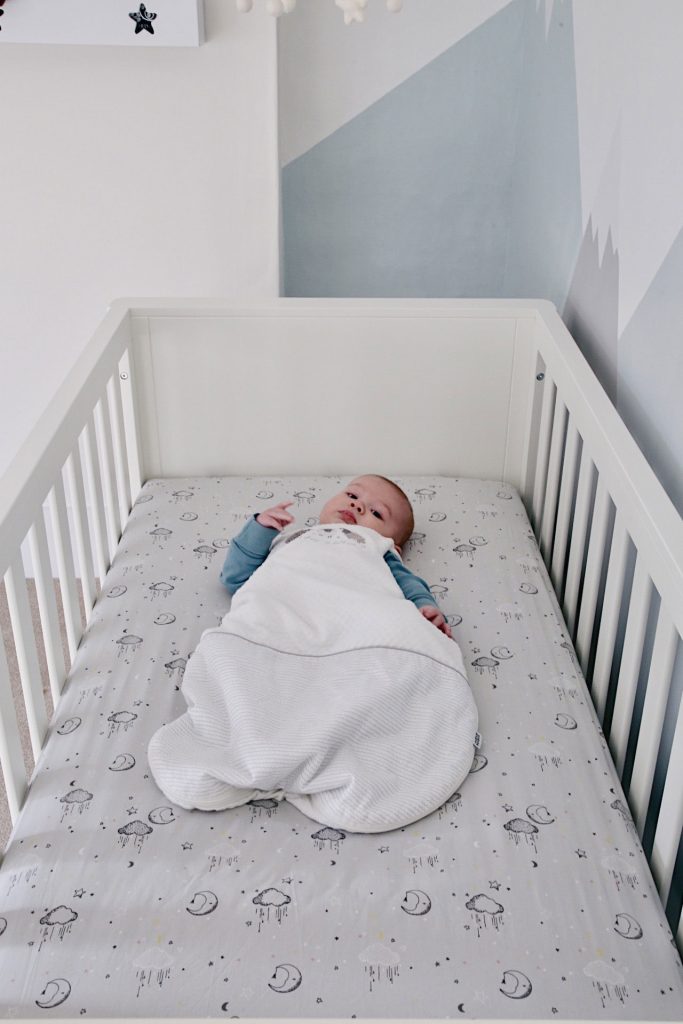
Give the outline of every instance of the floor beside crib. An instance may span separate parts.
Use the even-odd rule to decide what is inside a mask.
[[[186,710],[181,688],[184,669],[203,630],[220,622],[230,603],[217,578],[230,539],[252,513],[289,497],[299,526],[315,524],[317,511],[341,483],[333,478],[151,480],[140,495],[84,639],[0,874],[0,1017],[30,1016],[454,1017],[678,1020],[683,1016],[683,972],[520,499],[510,487],[489,481],[407,478],[400,481],[413,501],[417,528],[404,553],[407,564],[426,579],[453,627],[479,708],[482,743],[462,789],[429,817],[393,832],[370,835],[344,833],[308,819],[289,804],[266,799],[222,813],[187,812],[168,804],[149,775],[145,748],[158,727]]]

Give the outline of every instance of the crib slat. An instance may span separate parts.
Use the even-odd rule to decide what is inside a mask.
[[[76,589],[75,575],[64,489],[61,474],[55,482],[49,498],[49,503],[53,526],[53,538],[58,571],[69,654],[73,664],[81,634],[80,611]]]
[[[106,545],[106,519],[104,507],[99,461],[96,450],[96,435],[94,419],[91,414],[81,436],[81,442],[83,449],[83,456],[88,484],[88,496],[91,513],[95,566],[101,584],[109,566],[109,558]]]
[[[643,835],[660,743],[678,641],[678,634],[668,613],[664,607],[660,607],[655,638],[633,768],[629,800],[640,835]]]
[[[556,401],[553,419],[552,436],[548,468],[548,475],[545,496],[541,532],[541,552],[545,562],[549,566],[551,556],[557,508],[557,501],[561,476],[562,458],[564,446],[564,430],[567,412],[566,407],[558,395]]]
[[[618,511],[615,520],[609,559],[609,566],[605,590],[591,691],[596,710],[601,722],[603,722],[614,650],[614,643],[618,625],[628,549],[628,536]]]
[[[620,668],[610,734],[610,745],[619,774],[623,772],[641,660],[651,594],[651,582],[644,565],[643,559],[638,555],[636,562],[634,576],[629,605],[624,644]]]
[[[19,735],[19,730],[12,692],[4,644],[0,638],[0,764],[3,773],[9,810],[12,821],[16,820],[27,789],[27,781]]]
[[[653,875],[663,904],[667,903],[683,825],[683,802],[680,798],[681,780],[683,776],[683,699],[679,706],[676,726],[672,743],[666,777],[650,861]]]
[[[94,603],[96,594],[94,572],[87,517],[83,476],[79,451],[77,445],[66,462],[66,474],[71,497],[72,519],[76,549],[80,572],[81,587],[87,621]]]
[[[586,548],[586,539],[589,515],[593,464],[584,446],[581,456],[575,511],[572,526],[572,534],[564,597],[564,612],[570,635],[573,639],[575,635],[576,616],[581,576]]]
[[[536,536],[540,537],[543,507],[545,496],[551,436],[551,430],[556,392],[556,387],[550,376],[546,373],[544,385],[539,431],[539,435],[536,464],[534,479],[534,487],[532,503],[534,522],[534,529]]]
[[[39,662],[22,559],[19,552],[5,574],[5,584],[16,655],[22,687],[26,716],[34,759],[39,755],[47,729],[47,714],[43,696]]]
[[[572,419],[569,416],[557,518],[551,564],[551,576],[558,598],[562,599],[571,512],[576,476],[579,436]]]
[[[116,485],[121,529],[124,527],[129,515],[131,506],[130,487],[127,470],[127,457],[125,447],[125,437],[123,431],[123,416],[119,377],[117,373],[108,381],[107,392],[111,426]]]
[[[609,517],[609,497],[601,477],[598,475],[597,485],[586,565],[576,640],[576,648],[583,673],[587,676],[602,569]]]
[[[115,482],[111,427],[107,404],[104,399],[99,401],[95,409],[95,419],[97,431],[97,444],[102,470],[101,477],[105,511],[106,527],[109,556],[109,563],[113,559],[120,535],[120,524]]]
[[[46,531],[42,510],[28,534],[30,555],[33,567],[37,599],[51,691],[54,705],[59,697],[66,675],[52,573]]]
[[[132,368],[129,350],[126,349],[119,363],[119,375],[122,383],[120,387],[121,393],[123,420],[123,430],[126,443],[128,472],[131,494],[133,498],[138,495],[142,485],[142,477],[141,466],[142,460],[133,395],[132,380]]]

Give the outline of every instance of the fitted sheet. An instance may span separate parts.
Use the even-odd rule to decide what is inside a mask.
[[[479,712],[481,743],[465,783],[436,812],[406,828],[367,836],[319,826],[287,803],[266,799],[224,812],[183,811],[167,802],[151,779],[145,752],[152,733],[186,709],[180,687],[185,666],[204,629],[219,624],[230,603],[217,578],[230,538],[254,512],[291,497],[299,525],[313,525],[320,506],[345,481],[329,478],[151,480],[143,487],[88,627],[0,873],[0,1016],[474,1017],[505,1018],[680,1019],[683,1014],[681,965],[521,501],[511,487],[492,481],[410,478],[400,480],[415,505],[416,532],[404,551],[405,562],[429,583],[460,644]]]

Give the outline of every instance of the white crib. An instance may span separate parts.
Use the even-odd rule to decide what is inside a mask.
[[[683,716],[680,707],[680,637],[683,632],[683,527],[677,513],[550,303],[518,300],[278,300],[246,308],[230,308],[218,300],[129,300],[117,300],[3,479],[0,495],[0,572],[4,574],[34,756],[40,752],[48,725],[27,593],[25,561],[35,579],[52,695],[56,704],[68,673],[61,650],[52,576],[59,576],[71,660],[84,630],[77,586],[89,615],[140,486],[149,477],[269,474],[352,474],[366,469],[391,475],[416,474],[493,478],[515,485],[523,498],[640,834],[668,919],[681,947]],[[12,815],[16,819],[28,788],[4,652],[0,644],[0,757]]]

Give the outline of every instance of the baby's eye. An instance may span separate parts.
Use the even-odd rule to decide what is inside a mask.
[[[382,521],[383,517],[380,512],[376,510],[372,510],[372,515],[376,517]]]
[[[348,497],[354,500],[358,497],[357,496],[355,493],[350,492],[346,492]]]

